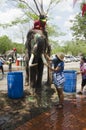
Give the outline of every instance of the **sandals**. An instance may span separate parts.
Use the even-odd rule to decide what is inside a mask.
[[[76,94],[82,95],[83,93],[81,91]]]

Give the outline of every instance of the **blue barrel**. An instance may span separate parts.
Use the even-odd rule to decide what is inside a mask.
[[[7,76],[7,80],[8,90],[8,95],[10,98],[14,98],[14,99],[23,97],[23,73],[21,72],[9,72]]]
[[[76,85],[77,79],[77,75],[75,70],[64,70],[65,81],[64,86],[64,92],[69,93],[75,93],[76,91]]]

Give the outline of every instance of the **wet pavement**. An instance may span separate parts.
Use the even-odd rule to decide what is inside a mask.
[[[28,121],[19,127],[14,130],[86,130],[86,94],[84,97],[84,95],[82,96],[76,96],[76,98],[70,98],[70,97],[65,99],[64,102],[64,108],[62,109],[58,109],[55,107],[54,106],[49,110],[43,113],[35,118],[31,119],[33,120]]]
[[[52,87],[47,89],[45,85],[43,85],[43,89],[42,89],[41,93],[38,94],[33,97],[35,98],[30,97],[29,93],[28,88],[24,86],[25,94],[24,98],[16,100],[10,99],[7,96],[7,81],[6,77],[7,73],[5,71],[5,76],[3,80],[0,80],[0,90],[2,93],[1,92],[0,99],[0,130],[86,130],[86,89],[85,87],[83,95],[78,95],[75,93],[67,94],[69,93],[64,93],[64,105],[63,109],[58,109],[54,104],[58,102],[58,97],[54,87],[52,83]],[[80,89],[81,78],[79,74],[77,77],[77,83],[76,88],[78,92]],[[22,69],[18,67],[17,69],[19,70],[23,70]],[[3,92],[4,98],[2,98],[2,94]],[[46,76],[43,77],[46,79]],[[2,90],[4,89],[5,91]],[[2,109],[1,107],[2,104]]]

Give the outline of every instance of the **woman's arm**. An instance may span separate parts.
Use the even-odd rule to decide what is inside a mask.
[[[60,67],[58,66],[55,68],[53,68],[47,64],[44,64],[52,71],[59,71],[60,69]]]
[[[52,61],[52,57],[51,59],[46,53],[45,56],[47,60]]]

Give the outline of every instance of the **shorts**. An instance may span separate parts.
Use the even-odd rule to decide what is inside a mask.
[[[64,86],[64,84],[61,84],[57,86],[58,85],[54,84],[56,88],[63,88]]]
[[[65,79],[63,72],[62,74],[56,73],[58,74],[54,73],[53,76],[53,82],[55,86],[59,88],[63,88]]]
[[[82,79],[82,84],[81,84],[83,88],[86,84],[86,79]]]

